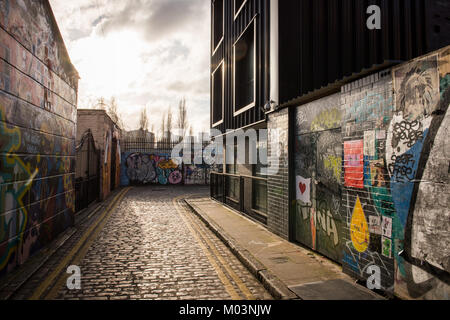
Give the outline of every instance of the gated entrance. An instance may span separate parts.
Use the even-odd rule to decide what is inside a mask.
[[[110,180],[110,191],[113,191],[116,187],[116,182],[117,162],[117,148],[118,140],[115,138],[113,138],[112,143],[111,161]]]
[[[339,100],[332,96],[297,109],[296,146],[295,150],[296,198],[295,223],[295,240],[315,250],[336,261],[341,263],[342,253],[342,231],[345,221],[340,213],[341,201],[342,136],[341,131],[341,119],[339,107]]]
[[[75,202],[76,212],[88,207],[92,203],[97,200],[99,197],[100,155],[99,151],[96,149],[94,139],[90,130],[87,130],[83,135],[80,143],[76,150],[76,168],[75,183],[76,197]]]
[[[122,151],[121,176],[120,180],[121,186],[157,184],[162,185],[209,185],[210,175],[210,167],[202,161],[203,157],[203,149],[207,146],[206,142],[198,151],[191,143],[191,163],[198,163],[192,164],[178,163],[177,159],[172,159],[172,150],[180,143],[171,141],[156,141],[153,139],[131,137],[124,139],[121,145]],[[185,150],[189,150],[189,145],[186,145]]]

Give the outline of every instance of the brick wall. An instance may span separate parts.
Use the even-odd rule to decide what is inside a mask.
[[[392,243],[392,231],[389,238],[387,230],[383,238],[381,227],[383,221],[389,221],[392,227],[392,220],[396,217],[388,185],[389,177],[384,159],[386,144],[387,132],[394,110],[392,77],[389,70],[371,76],[350,84],[342,88],[341,100],[344,117],[343,122],[343,173],[342,215],[347,220],[344,226],[343,263],[343,270],[358,279],[368,279],[367,268],[372,265],[381,267],[381,284],[384,290],[392,291],[394,282],[394,269],[393,248],[386,249],[383,240]]]
[[[111,187],[111,173],[112,157],[116,157],[115,184],[114,188],[119,186],[120,175],[119,152],[118,147],[116,150],[116,154],[112,156],[112,150],[113,138],[117,139],[119,142],[121,138],[121,132],[104,110],[84,109],[79,109],[78,112],[77,143],[79,141],[85,132],[90,129],[94,138],[96,148],[100,151],[100,199],[106,199],[110,193]]]
[[[270,164],[277,164],[279,170],[269,170],[267,186],[268,194],[268,212],[267,225],[269,230],[285,239],[289,239],[289,177],[288,154],[288,140],[289,118],[288,110],[286,109],[273,113],[268,116],[268,159]]]
[[[342,264],[344,271],[365,284],[373,267],[379,267],[380,273],[381,289],[389,294],[412,299],[447,299],[450,293],[447,278],[450,266],[450,209],[449,177],[450,157],[450,144],[448,140],[450,92],[450,46],[431,54],[356,81],[343,87],[340,93],[319,99],[296,108],[294,126],[295,143],[292,147],[295,174],[295,215],[292,238]],[[281,169],[273,176],[269,176],[268,189],[269,209],[268,228],[284,238],[288,238],[288,184],[287,137],[288,113],[284,110],[269,115],[268,129],[280,129],[282,134],[270,135],[269,142],[277,141],[281,151],[277,153],[268,145],[272,162],[279,155]]]
[[[74,212],[74,187],[77,84],[76,70],[72,67],[46,1],[12,1],[0,1],[0,277],[24,262],[32,255],[55,238],[60,233],[73,224]]]
[[[449,272],[450,214],[449,180],[450,148],[448,141],[448,120],[450,66],[450,46],[442,50],[350,84],[342,88],[341,100],[344,117],[343,183],[342,214],[346,216],[345,241],[343,263],[344,271],[359,279],[367,279],[369,266],[380,267],[382,290],[406,298],[438,299],[448,298],[450,290],[444,279]]]

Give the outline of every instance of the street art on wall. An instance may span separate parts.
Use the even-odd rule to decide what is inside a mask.
[[[341,124],[342,116],[340,109],[340,95],[333,95],[308,104],[298,107],[296,111],[296,145],[295,149],[296,205],[295,240],[327,256],[336,261],[342,261],[342,232],[343,220],[340,213],[341,207],[342,144]]]
[[[35,253],[56,238],[60,233],[73,224],[74,218],[74,185],[77,82],[77,74],[66,54],[62,40],[57,32],[46,1],[0,1],[0,195],[0,277],[25,262]]]
[[[344,239],[345,243],[342,262],[344,271],[359,279],[367,279],[370,275],[366,272],[370,266],[379,266],[381,273],[381,287],[385,290],[393,290],[394,261],[388,251],[387,241],[383,241],[382,231],[383,217],[392,215],[394,211],[389,188],[389,177],[384,159],[386,131],[394,109],[393,102],[391,81],[389,76],[379,80],[377,86],[373,85],[365,88],[359,88],[354,94],[351,90],[343,95],[346,124],[343,132],[347,141],[344,145],[344,178],[343,206],[347,218],[348,224],[344,232]],[[361,127],[368,128],[362,131]]]
[[[76,92],[71,88],[76,87],[76,79],[73,78],[72,69],[63,49],[63,43],[50,16],[49,7],[46,1],[30,1],[11,0],[7,1],[0,1],[0,23],[4,29],[15,38],[13,46],[8,46],[11,51],[11,58],[15,59],[12,64],[18,68],[23,68],[23,71],[31,76],[35,76],[39,79],[48,79],[56,85],[49,86],[58,94],[76,97]],[[36,63],[36,61],[43,61],[47,67],[56,73],[57,77],[53,77],[46,69],[43,64],[38,64],[39,68],[35,72],[30,68],[31,62]],[[64,89],[58,84],[64,81],[70,84],[69,88]],[[20,54],[16,55],[15,45],[19,48],[26,47],[26,51],[21,50]],[[9,43],[1,41],[2,44]],[[71,98],[66,100],[73,101]]]
[[[69,144],[61,146],[48,136],[36,134],[32,135],[22,134],[27,130],[17,126],[8,125],[5,116],[5,109],[0,106],[0,151],[3,155],[0,159],[0,275],[9,272],[18,264],[22,264],[34,253],[55,238],[57,234],[73,224],[74,202],[74,191],[73,181],[74,163]],[[40,148],[43,154],[33,154],[41,145],[49,148]],[[40,143],[36,145],[29,137],[34,137]]]
[[[373,264],[381,268],[382,289],[389,293],[411,298],[448,299],[450,292],[448,278],[450,255],[449,243],[450,215],[450,197],[442,195],[448,194],[450,151],[448,139],[450,92],[447,81],[450,70],[450,47],[439,53],[415,60],[392,69],[392,77],[381,78],[370,86],[345,93],[343,98],[347,122],[343,131],[347,140],[361,138],[361,124],[364,125],[363,185],[358,189],[346,180],[343,201],[349,225],[344,236],[346,240],[342,261],[344,270],[359,279],[368,279],[367,268]],[[355,116],[368,115],[367,110],[374,110],[373,106],[364,104],[365,98],[374,92],[385,98],[377,108],[382,113],[369,116],[372,120],[379,119],[374,124],[355,121]],[[356,211],[362,212],[368,224],[368,244],[360,245],[356,231],[361,230],[361,218],[353,221]],[[344,144],[344,162],[347,152]],[[396,95],[391,97],[391,91]]]
[[[296,179],[296,198],[297,200],[309,205],[310,203],[311,205],[311,196],[310,192],[311,188],[311,179],[306,179],[301,176],[297,176]]]
[[[353,212],[350,224],[350,228],[351,238],[353,246],[357,251],[362,253],[366,251],[369,245],[369,226],[367,222],[365,214],[362,207],[361,202],[358,196]]]
[[[375,151],[376,153],[376,148],[375,144],[376,140],[376,134],[375,130],[364,131],[364,156],[370,157],[374,157],[376,156]]]
[[[185,165],[183,166],[184,170],[184,184],[189,185],[202,185],[209,184],[210,174],[210,169],[208,165],[202,164],[204,165]]]
[[[388,146],[387,154],[391,155],[395,170],[390,170],[394,202],[398,217],[395,221],[396,239],[396,291],[417,298],[424,296],[433,297],[448,297],[450,290],[444,274],[449,272],[450,250],[448,246],[450,239],[448,232],[450,228],[449,197],[443,196],[448,190],[449,179],[450,149],[448,145],[450,90],[445,84],[449,73],[450,52],[448,48],[439,55],[433,55],[398,68],[395,73],[395,88],[400,91],[397,100],[399,106],[397,116],[391,123],[394,133],[388,136],[391,142]],[[401,163],[403,172],[400,176],[396,166],[399,158],[404,160]],[[407,123],[401,126],[402,131],[397,132],[398,124]]]
[[[125,153],[122,158],[126,159],[123,164],[122,185],[137,184],[150,184],[154,183],[164,185],[170,184],[174,185],[182,183],[182,177],[181,166],[171,160],[169,155],[155,155],[136,153]]]

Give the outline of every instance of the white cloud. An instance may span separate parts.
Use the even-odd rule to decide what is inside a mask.
[[[103,96],[108,99],[115,95],[127,129],[137,129],[140,110],[143,106],[147,106],[151,124],[156,130],[160,128],[162,114],[170,107],[175,114],[178,102],[182,97],[186,98],[191,122],[197,132],[209,128],[209,59],[210,37],[210,2],[202,0],[132,0],[128,1],[114,0],[79,0],[75,1],[57,0],[50,0],[53,9],[71,58],[81,77],[79,85],[79,108],[90,107],[96,99]]]

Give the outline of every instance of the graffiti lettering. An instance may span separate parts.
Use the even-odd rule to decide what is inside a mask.
[[[311,131],[325,130],[340,127],[342,114],[339,109],[335,108],[336,109],[326,110],[320,113],[314,120],[311,125]]]
[[[415,173],[413,169],[415,162],[413,155],[409,154],[405,154],[400,156],[393,155],[391,159],[394,162],[389,165],[389,171],[392,177],[393,177],[399,182],[404,182],[405,180],[410,181],[414,180]]]
[[[423,135],[422,124],[416,120],[411,122],[403,121],[399,123],[395,123],[393,129],[393,134],[392,147],[396,148],[401,140],[409,149],[418,141],[422,141],[424,136]]]

